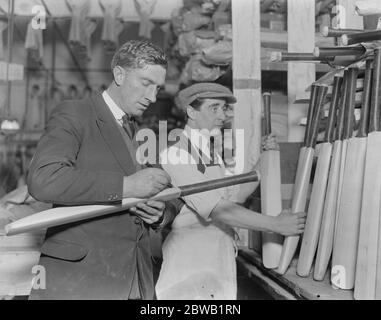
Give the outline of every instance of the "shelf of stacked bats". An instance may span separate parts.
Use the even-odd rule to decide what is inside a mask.
[[[348,66],[357,61],[362,61],[367,57],[373,55],[374,49],[381,44],[381,30],[366,30],[344,29],[335,29],[327,27],[323,27],[321,32],[324,37],[329,38],[334,38],[334,42],[342,44],[339,46],[317,46],[312,52],[300,53],[277,51],[270,51],[267,55],[267,63],[270,65],[281,65],[282,62],[309,62],[316,63],[319,69],[324,70],[324,66],[328,66],[335,69]]]
[[[291,202],[291,212],[305,211],[307,215],[304,233],[300,236],[291,236],[270,245],[267,240],[262,247],[262,269],[270,269],[269,274],[292,282],[294,289],[314,292],[326,287],[337,289],[344,294],[340,297],[332,293],[331,298],[381,299],[381,221],[380,217],[381,173],[381,128],[380,124],[381,106],[381,46],[379,42],[381,31],[357,32],[345,33],[349,46],[316,49],[314,58],[328,58],[333,60],[350,55],[356,56],[351,62],[328,73],[312,84],[309,89],[310,93],[309,106],[306,121],[305,137],[300,149]],[[268,213],[262,202],[262,210],[264,214]],[[319,299],[319,293],[312,296]],[[262,172],[262,181],[266,177]],[[319,281],[323,286],[316,286]],[[242,254],[247,258],[248,252]],[[250,260],[256,260],[251,256]]]

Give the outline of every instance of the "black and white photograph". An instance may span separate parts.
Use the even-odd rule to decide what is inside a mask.
[[[381,300],[381,0],[0,0],[0,300],[127,300],[121,308],[132,306],[137,319],[225,316],[237,320],[254,308],[248,301],[262,301],[270,309],[275,300]]]

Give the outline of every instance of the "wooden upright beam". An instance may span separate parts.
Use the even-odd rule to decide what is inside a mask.
[[[245,171],[250,168],[250,164],[254,162],[259,158],[260,148],[261,126],[261,62],[260,49],[261,45],[260,40],[260,0],[242,0],[238,1],[232,1],[233,46],[233,87],[234,93],[237,99],[236,107],[234,111],[234,124],[236,129],[244,129],[245,158],[244,167]],[[248,152],[250,149],[251,155]]]
[[[315,64],[311,63],[288,63],[288,100],[289,104],[288,113],[288,142],[302,142],[304,134],[304,128],[298,125],[301,118],[306,116],[308,105],[294,104],[297,96],[308,96],[306,89],[315,79]],[[313,52],[315,44],[315,0],[288,0],[288,10],[287,14],[288,28],[288,52],[303,52],[305,53]]]
[[[236,156],[238,156],[236,169],[247,171],[258,161],[260,153],[261,131],[261,110],[262,106],[261,85],[261,62],[260,21],[260,0],[232,0],[232,7],[233,52],[233,88],[234,94],[237,99],[236,107],[234,109],[234,129],[243,129],[244,143],[243,153],[238,149]],[[245,246],[249,245],[249,235],[247,230],[243,231],[238,233],[242,240],[240,244]],[[239,136],[236,142],[243,141]]]

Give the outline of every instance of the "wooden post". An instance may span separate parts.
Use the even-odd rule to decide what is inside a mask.
[[[262,106],[261,85],[260,22],[260,0],[233,0],[232,5],[233,52],[233,89],[237,102],[234,111],[234,128],[243,130],[244,139],[243,166],[244,171],[250,170],[254,163],[258,161],[260,152],[261,130],[261,104]],[[248,238],[243,240],[241,244],[248,245]],[[240,234],[241,238],[247,237],[247,231],[243,234]]]
[[[235,129],[244,129],[244,138],[245,151],[252,150],[254,163],[259,158],[260,148],[261,126],[261,70],[260,49],[261,45],[260,40],[260,0],[241,0],[239,1],[232,1],[233,41],[233,87],[234,93],[237,99],[236,107],[234,111],[234,123]],[[245,171],[250,168],[250,156],[245,152]]]
[[[289,106],[288,113],[288,142],[302,142],[304,134],[304,128],[298,125],[301,118],[306,116],[308,105],[294,104],[296,97],[309,96],[305,89],[315,80],[315,65],[312,63],[288,63],[288,102]],[[313,52],[315,44],[315,0],[288,0],[288,10],[287,14],[288,26],[288,52]]]

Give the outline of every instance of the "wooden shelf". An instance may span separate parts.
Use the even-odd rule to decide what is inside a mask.
[[[237,259],[238,267],[242,269],[276,299],[285,299],[290,300],[294,299],[317,300],[353,300],[353,290],[347,290],[333,289],[330,284],[328,271],[323,281],[316,281],[312,279],[312,275],[306,278],[303,278],[296,275],[296,261],[294,260],[285,275],[281,275],[272,270],[267,269],[262,265],[262,261],[259,254],[252,250],[241,248]]]
[[[263,62],[262,60],[261,67],[262,71],[278,71],[287,72],[288,69],[287,62]],[[325,73],[329,72],[333,70],[330,66],[323,64],[316,64],[316,72],[320,72]]]
[[[288,35],[287,31],[274,31],[269,29],[261,28],[261,46],[266,47],[277,49],[282,49],[287,50],[288,46]],[[334,38],[324,37],[317,33],[315,35],[315,46],[328,47],[335,46]]]

